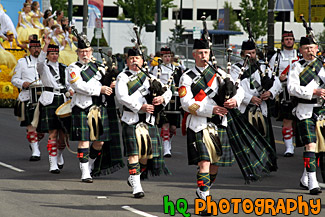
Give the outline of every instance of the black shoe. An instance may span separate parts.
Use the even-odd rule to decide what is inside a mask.
[[[199,215],[202,216],[211,216],[212,214],[207,212],[206,208],[205,210],[200,212]]]
[[[58,169],[54,170],[49,171],[53,174],[59,174],[60,172],[60,170]]]
[[[64,164],[60,165],[58,163],[58,168],[61,169],[63,169]]]
[[[292,153],[286,153],[285,152],[284,157],[293,157],[295,155]]]
[[[140,198],[144,197],[144,192],[139,192],[135,194],[134,193],[134,198]]]
[[[91,178],[85,178],[87,179],[82,179],[82,182],[87,183],[93,183],[93,179]]]
[[[306,190],[309,190],[308,186],[305,186],[300,180],[300,187]]]
[[[31,156],[29,160],[30,161],[40,161],[40,156]]]
[[[167,154],[163,156],[166,158],[171,158],[171,154]]]
[[[317,195],[323,192],[321,190],[318,186],[317,188],[314,188],[310,190],[310,194],[313,195]]]

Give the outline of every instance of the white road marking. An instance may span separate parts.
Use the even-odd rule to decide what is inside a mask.
[[[7,167],[5,168],[11,169],[18,172],[25,172],[25,171],[10,165],[6,164],[2,162],[0,162],[0,166]]]
[[[122,206],[122,208],[129,211],[142,216],[149,217],[157,217],[159,216],[155,216],[144,212],[133,208],[129,206]]]

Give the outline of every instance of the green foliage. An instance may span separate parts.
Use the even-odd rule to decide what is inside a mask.
[[[235,23],[238,19],[237,20],[237,15],[233,10],[233,8],[231,2],[225,1],[224,3],[224,7],[225,9],[229,9],[229,30],[236,31],[240,31],[240,29]],[[213,25],[213,27],[216,31],[218,28],[218,20],[216,20]]]
[[[323,51],[325,50],[325,30],[323,30],[323,31],[319,33],[316,35],[317,41],[318,41],[320,46],[321,46]]]
[[[173,42],[178,43],[182,43],[184,41],[183,34],[185,30],[185,27],[184,29],[183,25],[178,24],[176,25],[175,23],[175,28],[169,30],[173,33],[173,36],[168,38]]]
[[[52,11],[54,12],[55,11],[60,10],[64,12],[64,16],[68,17],[68,0],[50,0],[50,3],[52,7]],[[76,12],[78,9],[77,7],[73,7],[72,12]]]
[[[138,26],[139,26],[140,32],[145,25],[146,24],[150,24],[155,20],[156,6],[156,1],[154,0],[118,0],[114,2],[114,4],[122,8],[125,13],[125,18],[130,18],[131,22],[132,22]],[[162,15],[168,8],[175,7],[172,0],[162,0],[161,7]]]
[[[266,35],[267,31],[267,27],[268,9],[267,4],[268,6],[268,0],[241,0],[240,5],[242,9],[240,22],[244,30],[244,31],[248,33],[245,18],[249,18],[254,39],[256,40],[260,37]]]

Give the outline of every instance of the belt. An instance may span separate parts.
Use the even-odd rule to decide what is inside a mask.
[[[68,91],[64,88],[62,89],[59,89],[51,87],[44,87],[44,90],[47,91],[55,93],[64,93]]]
[[[318,103],[316,98],[315,98],[311,100],[309,100],[298,98],[298,103],[309,104],[317,104]]]

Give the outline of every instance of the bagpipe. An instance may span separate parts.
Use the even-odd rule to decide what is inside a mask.
[[[279,49],[277,49],[276,54],[274,65],[273,71],[277,77],[278,75],[279,77],[280,63],[280,54],[281,50]]]
[[[103,52],[101,48],[99,48],[99,52],[102,59],[102,63],[105,67],[105,71],[106,71],[105,75],[102,77],[101,82],[103,85],[110,86],[111,83],[115,81],[117,76],[118,76],[119,72],[117,68],[117,63],[116,56],[114,55],[112,55],[112,59],[111,64],[108,64],[104,56],[104,55],[110,58],[107,54],[103,53]]]
[[[142,66],[136,65],[138,69],[142,71],[149,79],[149,85],[150,83],[149,91],[150,93],[145,97],[147,101],[148,104],[152,104],[153,100],[155,97],[163,95],[167,90],[167,88],[162,86],[162,85],[158,78],[155,78],[149,74],[149,68],[146,60],[146,56],[143,52],[143,46],[139,36],[138,27],[134,25],[133,29],[136,35],[137,40],[133,39],[131,40],[135,45],[135,47],[138,51],[142,57],[143,61],[143,65]],[[162,105],[154,106],[154,114],[152,115],[156,116],[163,110],[163,105],[161,104]],[[151,119],[152,116],[150,116],[150,121]]]
[[[304,20],[304,16],[302,13],[300,16],[301,21],[302,19],[303,25],[306,31],[306,35],[307,37],[311,37],[316,44],[318,45],[318,43],[314,34],[313,30],[309,25],[309,28],[305,19]],[[322,62],[324,68],[325,66],[325,60],[323,56],[322,57],[321,52],[318,52],[317,55],[313,55],[311,52],[310,54],[317,59],[317,60]]]
[[[102,63],[98,61],[93,57],[90,59],[89,60],[91,63],[95,65],[95,67],[99,69],[98,71],[101,73],[101,78],[99,81],[102,85],[109,86],[110,86],[111,82],[115,80],[118,74],[118,71],[116,67],[116,63],[114,64],[108,65],[103,55],[104,55],[101,48],[100,47],[99,52],[100,54],[103,62]],[[87,36],[82,33],[78,33],[77,28],[76,30],[75,26],[71,26],[72,33],[77,37],[78,41],[83,41],[87,47],[90,47],[90,43],[87,38]]]
[[[273,86],[275,78],[275,74],[273,72],[271,79],[268,75],[269,66],[266,53],[266,46],[264,49],[263,55],[265,59],[265,61],[261,63],[258,59],[254,61],[251,61],[251,64],[254,64],[256,67],[260,75],[261,79],[261,87],[259,92],[261,93],[265,91],[267,91]],[[247,29],[249,36],[249,41],[250,41],[254,42],[257,53],[258,51],[254,38],[253,37],[253,36],[250,24],[249,18],[246,18],[245,21],[246,21]],[[265,71],[264,73],[261,69],[261,65],[265,65]]]
[[[221,67],[217,66],[217,62],[212,48],[212,44],[209,35],[206,22],[206,17],[202,15],[201,19],[203,23],[203,36],[205,40],[209,42],[210,54],[210,59],[211,63],[210,64],[207,60],[206,62],[209,66],[210,67],[215,71],[219,85],[218,92],[213,98],[213,99],[219,106],[223,106],[224,102],[236,95],[238,86],[236,88],[236,86],[230,78],[231,78],[230,71],[231,68],[230,55],[232,51],[229,47],[227,50],[228,57],[228,61],[226,73],[226,77],[222,77],[224,76],[217,70]]]

